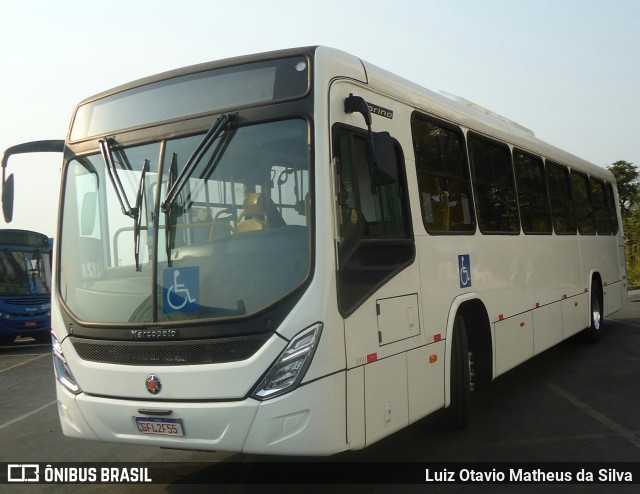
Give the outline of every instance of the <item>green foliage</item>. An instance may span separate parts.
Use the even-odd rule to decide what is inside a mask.
[[[634,164],[623,160],[619,160],[607,168],[613,173],[616,178],[622,216],[627,218],[637,206],[640,193],[639,189],[640,173]]]
[[[627,217],[623,219],[623,226],[625,234],[625,243],[628,286],[640,285],[640,211],[635,210]]]
[[[623,223],[623,227],[625,235],[625,241],[628,285],[640,285],[640,174],[635,164],[620,160],[607,167],[616,177],[618,193]]]

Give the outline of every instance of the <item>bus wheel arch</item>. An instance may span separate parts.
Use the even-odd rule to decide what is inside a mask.
[[[461,429],[467,427],[470,394],[477,386],[491,382],[493,374],[493,349],[490,324],[487,311],[482,301],[476,298],[465,298],[452,305],[450,315],[447,334],[449,362],[445,388],[448,392],[446,402],[448,407],[447,414],[449,425],[454,428]]]

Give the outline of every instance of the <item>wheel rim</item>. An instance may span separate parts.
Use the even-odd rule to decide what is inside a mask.
[[[601,326],[601,313],[599,301],[597,295],[592,302],[593,306],[592,311],[592,325],[595,330],[599,331]]]
[[[472,393],[475,389],[475,365],[473,353],[470,350],[468,353],[469,379],[469,388]]]

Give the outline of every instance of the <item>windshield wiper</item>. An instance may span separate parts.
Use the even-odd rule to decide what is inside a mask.
[[[165,214],[165,244],[168,266],[172,267],[171,254],[174,242],[173,221],[173,210],[174,204],[182,190],[195,170],[201,160],[213,143],[222,133],[227,125],[230,125],[232,115],[222,114],[212,125],[198,145],[193,153],[187,161],[179,177],[177,171],[177,154],[173,152],[169,168],[169,173],[167,183],[167,194],[165,200],[161,205],[161,209]]]
[[[113,160],[111,146],[108,138],[99,140],[99,145],[102,156],[106,166],[109,177],[117,196],[123,214],[132,218],[136,219],[137,211],[130,204],[118,173],[117,168]]]
[[[135,213],[134,218],[134,251],[136,271],[141,271],[141,268],[139,260],[140,240],[142,217],[142,202],[145,191],[145,183],[146,173],[149,167],[150,161],[146,158],[143,166],[138,190],[136,198],[136,203],[133,209]]]
[[[168,266],[168,267],[172,267],[171,256],[171,251],[173,248],[173,237],[172,233],[173,223],[172,219],[173,207],[171,204],[165,214],[165,244]],[[173,152],[169,169],[169,174],[167,182],[167,190],[171,190],[174,186],[177,174],[177,154]]]
[[[167,195],[165,200],[161,206],[163,212],[168,213],[190,177],[203,157],[216,139],[221,135],[225,128],[231,121],[231,115],[227,114],[222,114],[213,124],[186,163],[180,174],[167,190]]]
[[[141,271],[139,258],[140,242],[140,236],[142,217],[141,213],[142,207],[142,202],[144,194],[146,173],[149,167],[150,160],[146,159],[143,166],[139,185],[134,206],[131,206],[119,176],[115,163],[113,159],[111,145],[108,138],[99,140],[100,150],[104,160],[109,177],[121,207],[122,213],[134,220],[134,254],[136,271]]]

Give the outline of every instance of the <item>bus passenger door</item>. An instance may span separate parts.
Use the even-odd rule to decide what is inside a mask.
[[[351,93],[389,109],[388,115],[393,115],[396,103],[347,84],[334,83],[331,94],[332,124],[332,152],[335,177],[337,240],[337,288],[339,309],[345,320],[345,334],[347,361],[348,439],[351,449],[370,444],[426,414],[429,393],[425,384],[428,362],[423,343],[419,289],[419,279],[411,221],[406,173],[400,140],[401,132],[398,120],[372,115],[372,133],[388,132],[393,140],[392,153],[396,173],[377,178],[372,158],[371,141],[379,136],[369,134],[362,114],[345,113],[344,101]]]

